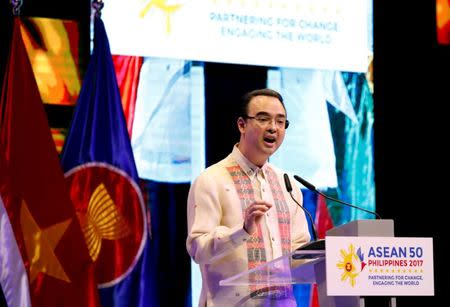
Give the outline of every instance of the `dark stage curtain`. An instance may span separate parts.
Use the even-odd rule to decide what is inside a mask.
[[[151,294],[152,300],[152,306],[191,306],[191,261],[186,249],[185,245],[187,234],[187,197],[190,185],[189,183],[178,184],[166,183],[144,180],[143,185],[151,215],[151,239],[149,243],[151,252],[149,253],[150,261],[153,272],[148,272],[151,276],[153,285]]]

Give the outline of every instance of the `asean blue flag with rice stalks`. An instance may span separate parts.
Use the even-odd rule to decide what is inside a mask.
[[[144,277],[149,275],[146,261],[148,234],[146,207],[139,186],[139,180],[133,156],[110,50],[109,44],[104,25],[100,17],[96,16],[94,22],[94,48],[77,103],[69,132],[62,152],[62,164],[72,200],[74,204],[95,269],[101,300],[103,306],[140,306],[150,302],[150,284]]]

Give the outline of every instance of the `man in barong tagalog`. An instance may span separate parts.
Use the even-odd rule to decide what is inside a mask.
[[[290,196],[284,185],[283,171],[268,162],[269,158],[282,144],[289,123],[282,96],[277,92],[270,89],[258,89],[243,95],[240,113],[236,122],[240,133],[240,139],[226,158],[203,171],[191,185],[188,198],[188,235],[186,243],[188,252],[194,261],[200,265],[202,284],[199,306],[297,306],[290,285],[264,285],[220,286],[220,281],[254,268],[279,257],[290,253],[310,240],[307,221],[304,212]],[[304,203],[301,192],[295,185],[292,194],[299,204]]]

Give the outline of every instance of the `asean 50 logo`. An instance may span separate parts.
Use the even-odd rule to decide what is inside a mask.
[[[341,282],[349,282],[352,287],[354,287],[356,283],[356,280],[358,276],[363,270],[366,265],[364,261],[364,255],[362,252],[360,246],[355,252],[355,247],[351,243],[346,250],[344,249],[340,249],[341,259],[336,265],[339,269],[343,270],[342,271],[341,276]]]

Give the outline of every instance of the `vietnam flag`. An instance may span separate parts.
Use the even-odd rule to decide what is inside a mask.
[[[0,240],[0,262],[2,266],[0,273],[0,280],[6,303],[10,306],[62,306],[99,306],[99,301],[93,271],[93,265],[73,206],[70,200],[39,92],[27,55],[21,33],[23,26],[21,18],[15,17],[12,43],[6,69],[0,104],[0,147],[1,153],[0,208],[1,225]]]
[[[62,163],[71,198],[75,206],[95,269],[96,278],[100,292],[101,303],[105,306],[149,306],[151,289],[149,264],[147,255],[148,241],[147,225],[149,217],[139,185],[139,180],[130,141],[108,40],[102,20],[97,15],[94,20],[94,48],[75,109],[71,125],[62,151]]]

